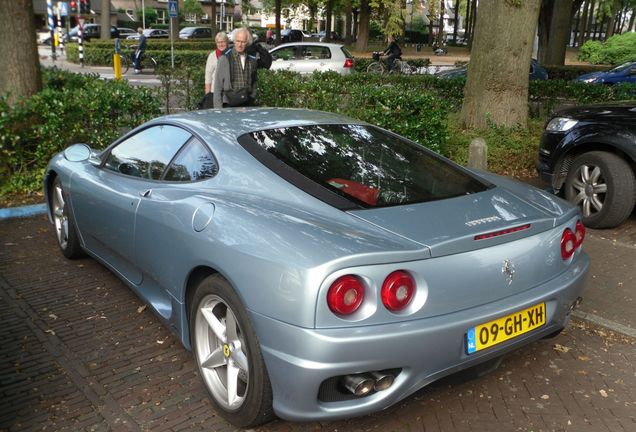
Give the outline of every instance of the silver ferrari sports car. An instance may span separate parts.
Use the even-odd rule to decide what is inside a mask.
[[[157,118],[124,135],[103,151],[94,152],[86,144],[75,144],[53,158],[47,168],[44,190],[62,254],[71,259],[87,254],[107,266],[135,291],[194,355],[206,387],[219,414],[238,427],[254,426],[278,416],[289,420],[325,420],[357,416],[384,409],[439,378],[463,369],[494,365],[502,355],[538,339],[559,334],[579,300],[590,261],[581,248],[585,233],[577,208],[545,192],[493,174],[468,170],[402,137],[372,125],[330,113],[265,107],[199,111]]]

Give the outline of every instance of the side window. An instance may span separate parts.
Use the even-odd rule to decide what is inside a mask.
[[[215,159],[207,147],[197,139],[193,138],[177,156],[170,166],[164,178],[167,181],[194,181],[201,180],[212,177],[218,172],[218,165]]]
[[[314,49],[314,53],[318,53],[317,54],[320,59],[330,59],[331,57],[331,52],[329,48],[327,47],[313,47]]]
[[[273,52],[272,53],[273,60],[280,60],[278,59],[287,60],[291,60],[295,59],[296,52],[296,47],[292,46],[288,47],[286,47],[275,51]]]
[[[155,180],[159,180],[166,167],[186,141],[191,137],[190,133],[178,127],[167,125],[159,125],[145,129],[122,142],[112,149],[105,163],[104,168],[127,175]]]

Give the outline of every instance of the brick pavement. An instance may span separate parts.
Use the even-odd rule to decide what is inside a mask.
[[[215,414],[199,379],[192,357],[126,287],[111,273],[91,259],[67,261],[58,251],[51,228],[43,216],[0,221],[0,430],[59,430],[170,431],[189,430],[230,431],[234,429]],[[434,384],[381,413],[345,421],[313,423],[292,423],[279,420],[262,427],[257,431],[567,431],[636,431],[636,340],[577,319],[557,339],[541,341],[506,357],[498,371],[470,381],[465,375],[456,375]]]

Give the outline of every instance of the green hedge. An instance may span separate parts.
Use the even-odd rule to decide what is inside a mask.
[[[95,47],[84,50],[84,63],[87,65],[102,65],[113,66],[113,61],[114,49],[110,48],[100,48]],[[200,64],[204,66],[206,62],[209,52],[207,51],[197,51],[175,50],[175,65],[195,65]],[[171,54],[170,50],[163,50],[147,49],[145,54],[153,57],[160,65],[171,65]],[[67,61],[75,63],[79,63],[79,51],[77,45],[72,45],[67,48]],[[132,50],[127,49],[123,49],[123,54],[132,54]]]
[[[147,87],[131,87],[126,81],[99,80],[96,74],[76,74],[53,68],[43,70],[44,89],[38,94],[9,106],[5,97],[0,97],[0,177],[7,179],[0,188],[0,194],[40,190],[45,167],[52,155],[73,143],[82,142],[88,143],[95,149],[103,148],[109,144],[125,130],[132,128],[160,114],[159,101]]]
[[[213,39],[196,39],[194,40],[179,40],[174,42],[174,50],[203,50],[210,51],[216,47]],[[169,40],[161,39],[147,39],[147,49],[156,50],[171,50],[171,45]],[[114,50],[115,42],[113,39],[105,40],[96,39],[86,44],[85,48],[90,49],[97,48]],[[121,40],[122,47],[130,47],[138,45],[138,40],[126,40]],[[71,44],[76,46],[78,44]]]
[[[580,47],[578,57],[582,60],[587,61],[593,64],[597,64],[618,65],[627,62],[636,61],[636,32],[629,32],[620,35],[616,35],[609,38],[605,42],[593,41],[587,41]]]

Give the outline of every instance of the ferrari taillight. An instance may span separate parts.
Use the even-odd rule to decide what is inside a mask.
[[[381,290],[381,298],[383,303],[386,308],[392,311],[398,311],[407,307],[411,301],[415,293],[415,282],[411,276],[406,271],[398,270],[388,275],[383,284]]]
[[[584,240],[586,232],[585,226],[583,224],[579,219],[576,224],[575,231],[575,235],[576,239],[577,247],[581,246]]]
[[[570,228],[566,228],[563,232],[560,245],[561,247],[561,253],[563,260],[567,260],[572,257],[576,250],[581,247],[585,237],[585,227],[579,219],[575,226],[575,233]]]
[[[360,306],[364,298],[364,286],[362,281],[359,277],[352,275],[345,275],[333,282],[328,291],[327,296],[327,302],[331,311],[337,314],[344,315],[349,315],[355,312]]]

